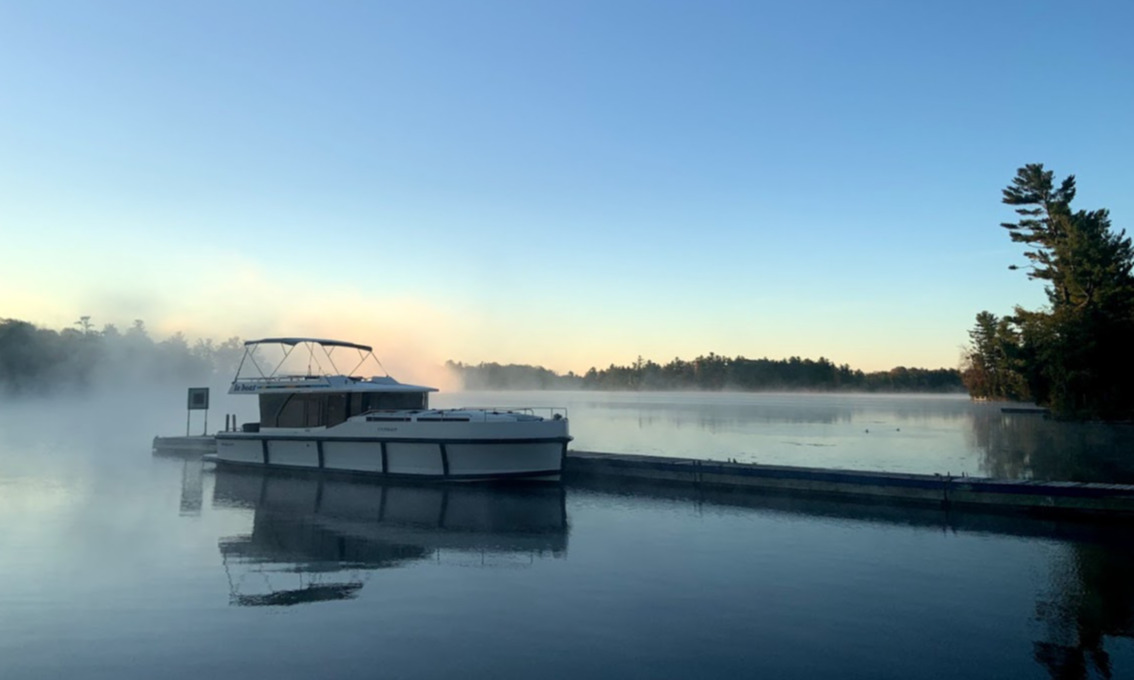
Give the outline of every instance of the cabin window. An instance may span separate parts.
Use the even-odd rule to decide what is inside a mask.
[[[311,395],[295,394],[288,400],[279,413],[276,427],[291,428],[317,427],[323,425],[323,399],[317,395]]]
[[[364,413],[367,409],[364,403],[365,394],[359,392],[349,393],[349,406],[348,417],[352,417]]]
[[[261,395],[261,427],[306,428],[323,426],[327,421],[327,399],[325,395],[293,394],[289,395]]]
[[[326,395],[326,425],[329,427],[343,423],[350,415],[348,411],[349,402],[348,395],[344,393],[333,393]]]
[[[292,395],[288,394],[261,394],[259,398],[260,402],[260,423],[262,427],[276,427],[279,418],[279,414]]]
[[[412,392],[398,392],[396,393],[374,393],[370,394],[369,410],[401,410],[422,409],[426,408],[426,393]]]
[[[349,393],[299,394],[260,394],[260,423],[262,427],[306,428],[337,425],[349,418],[373,410],[410,410],[427,408],[427,393],[409,392],[379,393],[354,392]]]

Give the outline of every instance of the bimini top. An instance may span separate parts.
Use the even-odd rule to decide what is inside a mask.
[[[267,338],[256,340],[249,340],[244,342],[245,346],[264,344],[280,344],[292,346],[303,343],[312,343],[328,347],[346,347],[368,352],[372,352],[372,347],[354,343],[329,339],[296,337],[292,338]]]
[[[245,341],[245,352],[229,391],[230,395],[269,392],[307,392],[311,391],[362,392],[435,392],[437,388],[400,383],[388,375],[365,378],[356,375],[366,362],[371,362],[385,374],[385,369],[374,355],[371,346],[337,340],[301,337],[283,337]],[[347,372],[338,368],[332,355],[336,347],[357,350],[357,363]],[[257,350],[264,345],[273,345],[281,347],[274,358],[258,355]],[[301,346],[308,351],[294,351]],[[347,358],[354,354],[348,351]]]

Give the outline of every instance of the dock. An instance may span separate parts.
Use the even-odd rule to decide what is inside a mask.
[[[710,490],[750,494],[863,500],[875,502],[992,511],[1002,511],[1060,515],[1073,514],[1126,519],[1134,519],[1134,485],[1085,482],[994,479],[978,477],[753,464],[684,458],[569,450],[565,458],[563,476],[568,482],[599,480],[604,484],[648,484],[662,487]],[[216,452],[215,438],[210,436],[153,438],[154,455],[199,456]]]
[[[216,453],[216,440],[214,436],[202,435],[204,436],[171,436],[167,437],[155,436],[152,443],[152,450],[154,454],[165,455],[186,455],[212,453]]]
[[[566,458],[564,474],[567,479],[598,478],[710,489],[843,498],[976,509],[1034,512],[1045,514],[1082,514],[1134,518],[1134,485],[1057,481],[1007,480],[932,474],[897,473],[751,464],[640,455],[571,451]]]
[[[1040,415],[1046,417],[1051,417],[1051,412],[1048,408],[1026,407],[1002,407],[1000,412],[1006,414],[1029,415]]]

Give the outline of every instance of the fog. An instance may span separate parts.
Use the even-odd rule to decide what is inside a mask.
[[[225,414],[235,414],[239,422],[257,419],[257,400],[246,395],[226,394],[246,351],[242,338],[232,337],[219,341],[209,338],[190,339],[179,333],[159,340],[152,337],[141,320],[123,332],[111,323],[97,331],[90,317],[83,317],[71,328],[56,331],[13,319],[0,320],[0,428],[48,432],[114,441],[129,431],[129,440],[136,443],[142,437],[147,445],[151,436],[185,434],[186,425],[187,387],[210,388],[209,432],[223,428]],[[354,348],[334,348],[328,357],[319,350],[312,354],[298,346],[285,363],[279,346],[263,346],[255,354],[258,365],[248,361],[242,370],[244,375],[268,374],[278,367],[283,373],[338,372],[367,376],[391,374],[402,382],[413,382],[446,389],[459,385],[451,370],[424,360],[417,364],[409,354],[359,361],[364,357]],[[204,430],[204,412],[193,412],[190,419],[190,433],[199,434]],[[416,365],[416,370],[396,374],[394,367]]]

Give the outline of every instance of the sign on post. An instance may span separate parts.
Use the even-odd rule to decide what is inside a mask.
[[[209,404],[209,388],[205,387],[197,387],[195,388],[188,388],[187,403],[187,413],[186,436],[189,436],[190,422],[190,418],[192,410],[205,410],[203,435],[207,435],[207,420]]]
[[[188,410],[207,410],[209,407],[209,388],[204,387],[202,388],[188,388]]]

